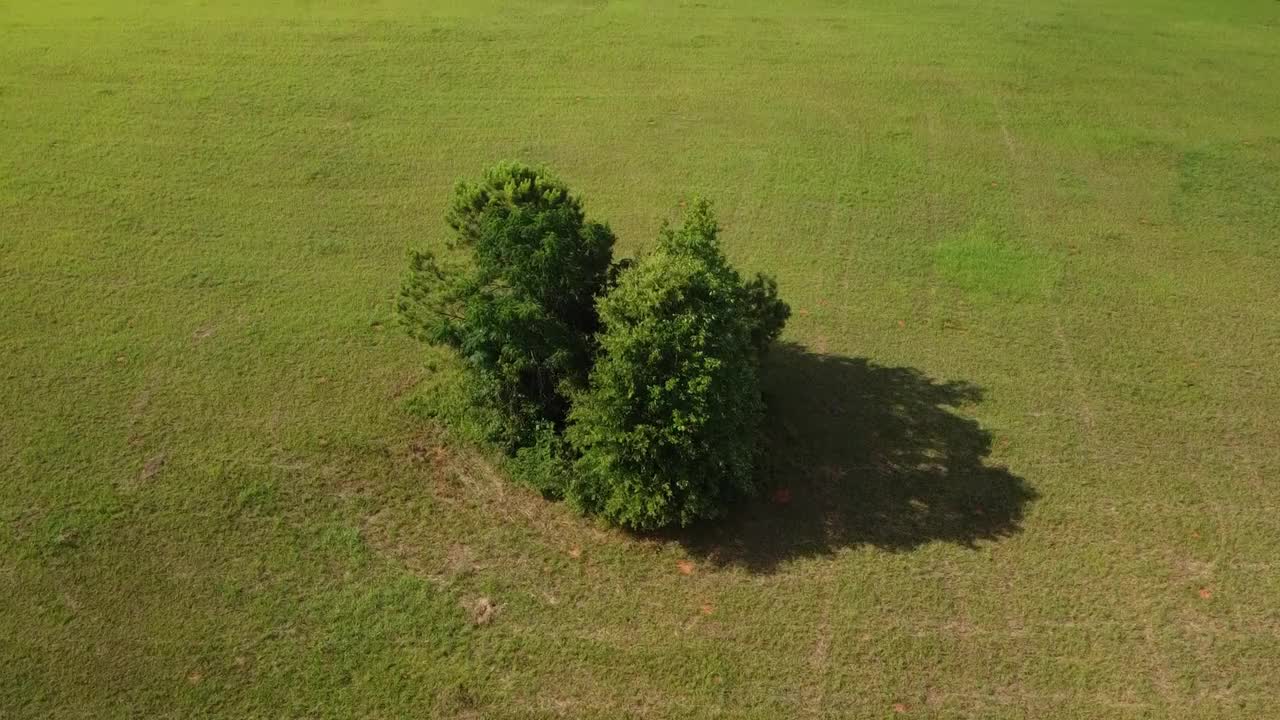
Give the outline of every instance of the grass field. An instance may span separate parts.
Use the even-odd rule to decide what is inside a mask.
[[[1280,716],[1280,36],[1280,5],[1272,0],[1090,0],[488,3],[297,3],[2,0],[0,12],[0,717],[987,718],[1275,718]],[[506,481],[484,457],[407,411],[409,400],[457,377],[446,362],[403,336],[392,309],[408,251],[445,237],[440,215],[452,182],[504,157],[551,164],[616,229],[626,253],[644,249],[687,193],[716,200],[729,253],[743,270],[775,272],[795,314],[769,365],[772,445],[763,472],[784,491],[708,529],[644,539],[605,529]],[[471,622],[479,597],[497,606],[489,623]]]

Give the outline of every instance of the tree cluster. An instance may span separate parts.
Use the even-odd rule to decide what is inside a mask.
[[[429,252],[414,252],[399,304],[401,318],[414,337],[452,348],[466,366],[470,401],[496,418],[488,434],[516,458],[517,475],[544,492],[627,528],[648,530],[717,517],[732,501],[755,492],[753,468],[764,414],[759,377],[761,358],[780,333],[790,312],[773,279],[760,274],[747,281],[726,261],[710,204],[694,199],[678,227],[663,226],[655,250],[637,260],[613,261],[614,236],[607,225],[587,219],[580,199],[546,170],[506,162],[487,171],[479,182],[460,182],[446,215],[457,260],[446,261]]]

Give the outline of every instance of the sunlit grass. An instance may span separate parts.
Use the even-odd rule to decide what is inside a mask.
[[[0,308],[0,717],[887,717],[1269,717],[1280,715],[1280,536],[1277,530],[1280,386],[1280,5],[1261,1],[992,2],[416,3],[16,2],[0,7]],[[403,337],[392,310],[408,250],[442,240],[441,210],[454,181],[504,157],[551,164],[618,233],[624,253],[652,247],[658,226],[691,193],[714,199],[735,265],[775,273],[795,311],[767,381],[775,418],[761,472],[781,490],[720,525],[672,537],[636,538],[605,530],[508,483],[485,457],[407,410],[410,401],[456,381],[450,362]],[[497,609],[476,625],[480,597]]]

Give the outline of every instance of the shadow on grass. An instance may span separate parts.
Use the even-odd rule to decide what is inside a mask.
[[[765,480],[764,496],[734,510],[723,520],[676,533],[673,538],[714,564],[743,566],[754,572],[770,573],[786,560],[834,553],[842,548],[865,545],[901,552],[939,540],[974,548],[982,540],[996,540],[1019,532],[1024,506],[1039,496],[1025,481],[1004,468],[984,463],[991,450],[991,435],[959,411],[981,401],[981,388],[965,382],[937,382],[914,368],[881,366],[863,359],[815,354],[798,345],[782,345],[773,350],[765,368],[769,415],[765,455],[759,463]]]

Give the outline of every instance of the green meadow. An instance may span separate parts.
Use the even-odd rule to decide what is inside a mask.
[[[1270,0],[847,0],[640,2],[0,0],[0,718],[457,718],[1261,718],[1280,717],[1280,4]],[[413,410],[462,380],[452,359],[406,337],[394,308],[409,251],[444,241],[443,210],[454,183],[503,158],[548,164],[618,233],[621,254],[641,254],[695,193],[715,201],[727,254],[743,272],[773,272],[794,313],[764,372],[770,416],[762,498],[707,526],[643,537],[612,529],[507,480],[501,460]]]

